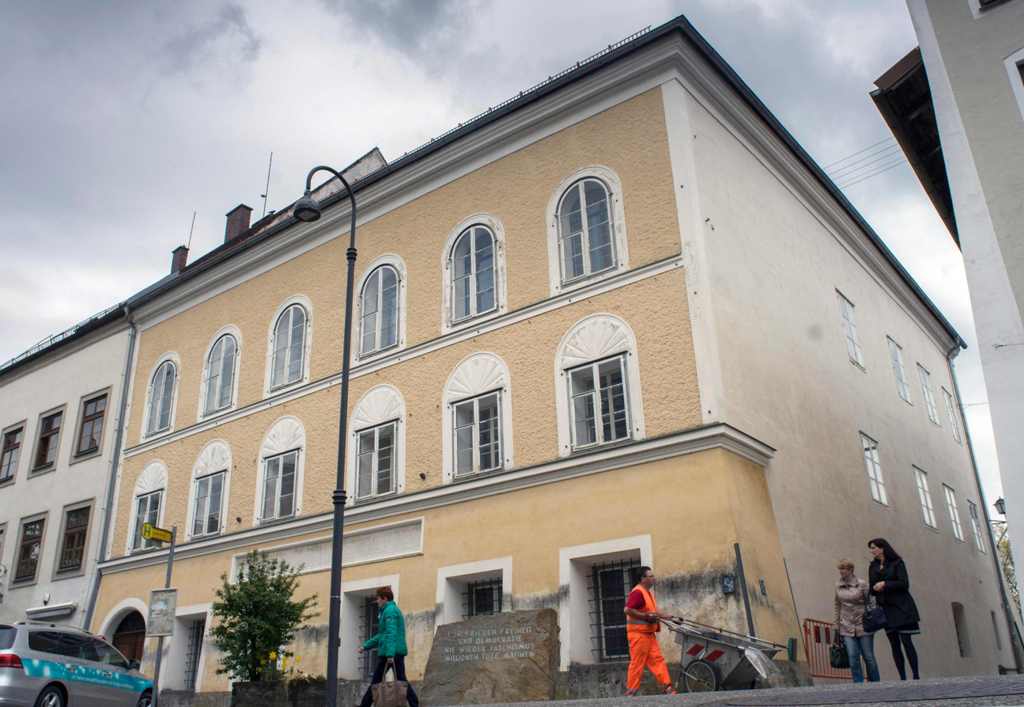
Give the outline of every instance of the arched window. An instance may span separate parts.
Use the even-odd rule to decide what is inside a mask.
[[[446,409],[442,418],[444,479],[449,481],[487,472],[510,469],[513,465],[510,377],[507,366],[501,358],[492,353],[476,353],[463,360],[451,374],[443,392],[443,399]]]
[[[273,354],[271,380],[271,390],[302,380],[304,374],[306,346],[307,316],[305,309],[300,304],[292,304],[280,315],[274,327],[273,340]]]
[[[351,418],[351,441],[349,447],[348,486],[354,490],[353,502],[394,493],[401,493],[404,489],[405,435],[405,402],[400,392],[391,385],[384,384],[373,387],[361,398],[353,410]]]
[[[257,523],[269,523],[297,516],[301,510],[305,440],[305,432],[302,423],[294,417],[286,416],[274,423],[261,445],[260,454],[260,488],[256,498],[255,516]]]
[[[206,382],[204,394],[205,403],[203,414],[209,415],[227,408],[231,406],[233,400],[235,376],[235,364],[238,351],[237,341],[233,335],[226,334],[217,339],[208,356],[206,364]]]
[[[223,530],[224,521],[223,517],[229,491],[229,477],[232,464],[230,448],[224,441],[214,440],[206,445],[198,457],[193,469],[193,486],[189,506],[189,536],[194,537],[218,534]]]
[[[559,450],[561,456],[603,445],[644,437],[644,425],[635,335],[626,322],[611,314],[595,314],[582,319],[565,335],[559,347],[555,365]]]
[[[133,507],[130,532],[128,539],[128,551],[132,552],[158,547],[159,543],[142,537],[143,526],[147,523],[160,527],[163,517],[163,498],[167,485],[167,468],[162,462],[154,461],[146,466],[136,481],[133,493]]]
[[[374,270],[365,281],[361,294],[361,335],[360,354],[364,355],[389,348],[396,345],[399,339],[399,274],[391,265],[382,265]]]
[[[465,229],[457,238],[449,256],[449,262],[451,297],[451,322],[456,322],[492,311],[497,307],[495,256],[495,238],[490,229],[477,223]]]
[[[170,429],[177,373],[175,364],[171,360],[166,360],[159,365],[151,380],[149,406],[148,404],[146,434],[151,435]]]
[[[562,271],[562,282],[566,283],[613,268],[616,264],[616,252],[608,189],[602,181],[594,178],[584,178],[571,185],[561,197],[557,211],[559,246]]]

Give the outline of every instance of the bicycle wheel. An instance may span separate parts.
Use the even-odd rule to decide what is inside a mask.
[[[719,687],[719,678],[717,670],[714,665],[700,659],[693,661],[683,668],[682,675],[683,688],[690,693],[717,691]]]

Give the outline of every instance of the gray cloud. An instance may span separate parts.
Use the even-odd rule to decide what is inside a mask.
[[[213,58],[221,43],[226,40],[234,40],[237,44],[231,47],[230,58],[239,59],[245,62],[255,61],[259,56],[262,45],[262,41],[249,24],[245,10],[241,6],[234,3],[228,3],[222,7],[216,16],[190,28],[169,40],[161,49],[165,70],[172,72],[188,72],[198,65]]]

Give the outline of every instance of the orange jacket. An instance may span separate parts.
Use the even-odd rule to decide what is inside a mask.
[[[642,633],[655,633],[660,631],[660,623],[656,620],[652,623],[641,619],[637,619],[632,617],[627,614],[627,634]],[[657,612],[657,605],[652,593],[639,584],[632,591],[640,591],[643,596],[645,604],[642,610],[643,612],[652,613]]]

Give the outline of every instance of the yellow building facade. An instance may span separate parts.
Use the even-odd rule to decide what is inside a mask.
[[[747,630],[742,593],[729,587],[742,552],[752,619],[760,636],[779,642],[800,635],[764,470],[775,450],[740,430],[704,421],[686,276],[688,235],[672,168],[662,85],[645,75],[618,82],[599,71],[583,89],[569,85],[356,189],[360,208],[348,458],[341,676],[358,680],[365,672],[354,651],[369,628],[366,602],[377,585],[391,584],[410,625],[410,677],[421,678],[436,626],[481,613],[550,606],[559,612],[562,669],[623,658],[621,603],[641,563],[656,568],[660,605],[700,621]],[[306,673],[325,673],[332,492],[335,484],[347,207],[340,201],[316,224],[289,223],[272,234],[253,232],[201,259],[135,312],[139,333],[109,549],[92,628],[125,647],[146,611],[149,591],[163,585],[167,550],[148,546],[139,533],[143,521],[179,529],[173,586],[179,589],[176,632],[165,648],[163,687],[211,692],[229,689],[208,636],[214,592],[245,553],[258,549],[302,567],[301,592],[319,596],[319,614],[292,647]],[[151,669],[156,641],[147,640],[143,670]],[[664,637],[670,659],[679,651]]]

